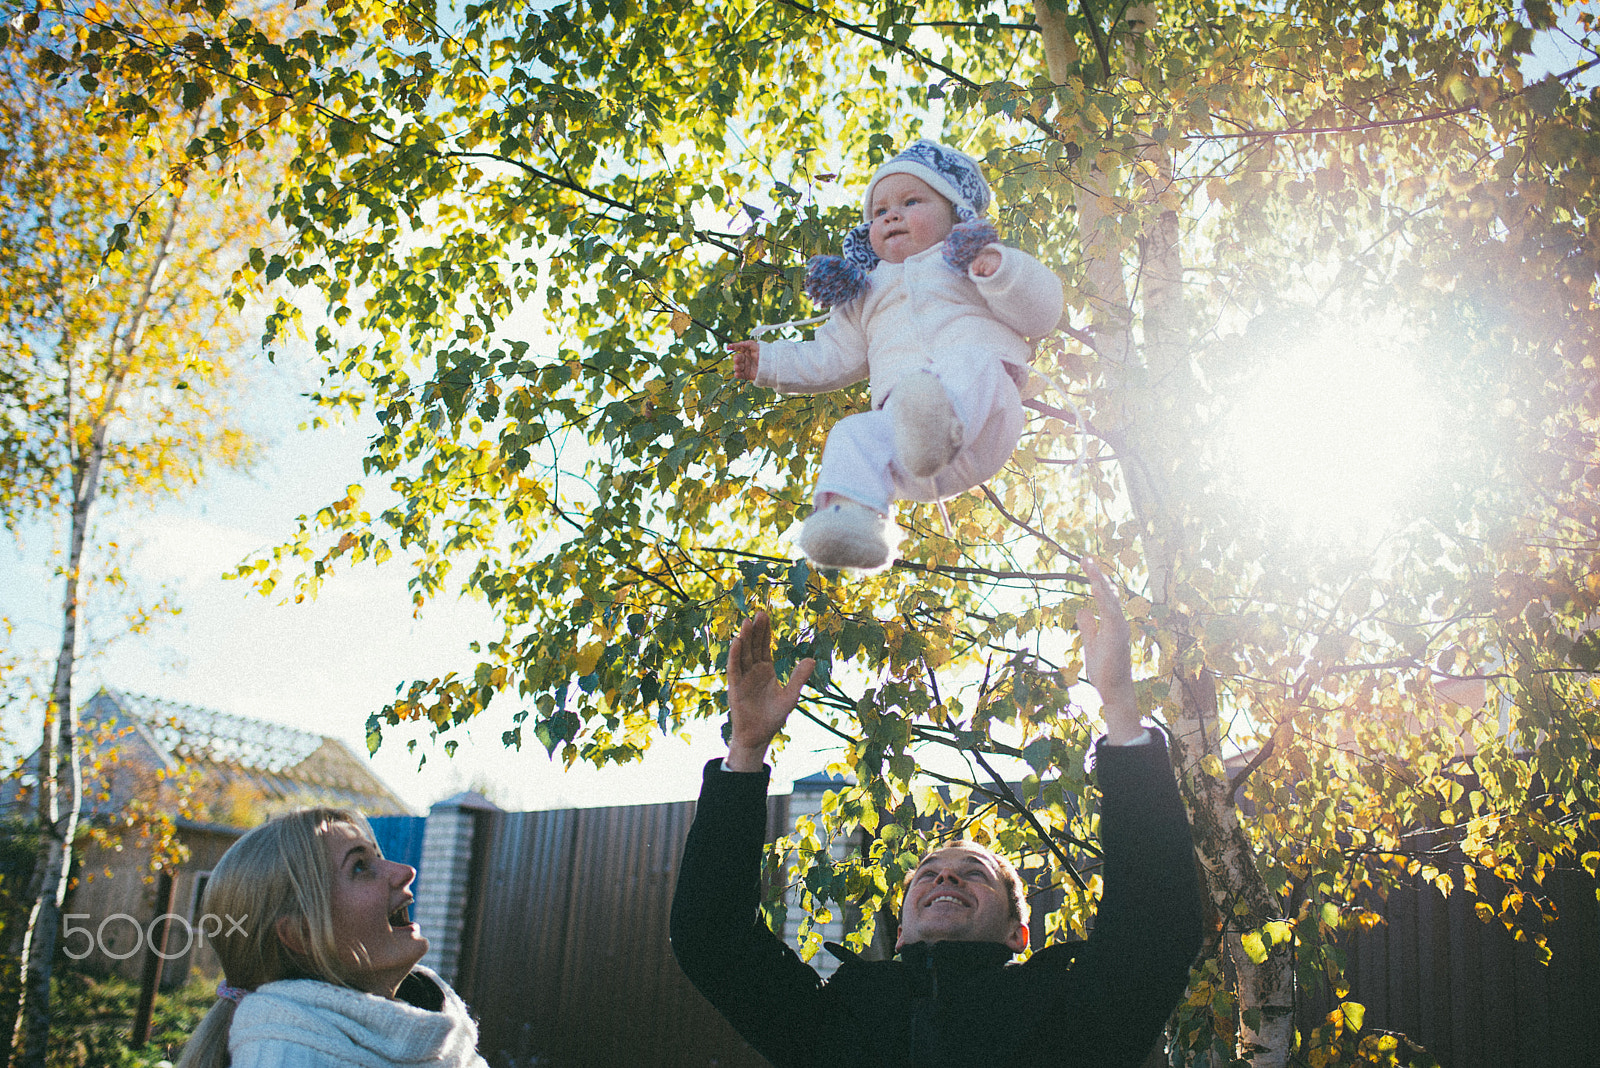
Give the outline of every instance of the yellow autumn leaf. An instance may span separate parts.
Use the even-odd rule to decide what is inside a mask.
[[[576,672],[580,675],[587,675],[593,672],[604,649],[604,641],[593,641],[581,648],[575,659]]]
[[[690,315],[682,309],[675,309],[672,315],[670,326],[675,336],[681,338],[690,326],[692,321]]]
[[[1268,952],[1260,932],[1245,932],[1241,937],[1241,945],[1254,964],[1262,964],[1267,958]]]

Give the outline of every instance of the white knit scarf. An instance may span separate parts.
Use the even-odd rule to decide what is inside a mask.
[[[266,984],[241,999],[230,1028],[229,1047],[233,1068],[321,1068],[334,1065],[355,1068],[396,1068],[423,1064],[435,1068],[488,1068],[476,1051],[477,1029],[461,999],[437,974],[420,966],[414,969],[438,985],[444,996],[442,1011],[433,1012],[405,1003],[315,980],[286,980]]]

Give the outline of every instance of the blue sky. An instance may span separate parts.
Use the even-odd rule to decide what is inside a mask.
[[[471,600],[440,599],[413,618],[403,562],[344,571],[325,584],[318,599],[297,605],[258,595],[246,583],[221,578],[242,559],[290,537],[297,518],[342,496],[348,483],[360,481],[366,425],[301,429],[309,410],[298,394],[315,380],[309,364],[271,366],[261,361],[248,403],[265,448],[253,472],[216,474],[188,497],[158,507],[102,515],[102,528],[131,552],[129,574],[146,596],[170,586],[183,614],[156,623],[147,634],[103,641],[119,629],[117,613],[101,599],[88,604],[88,638],[75,685],[81,699],[103,685],[337,736],[364,753],[364,721],[412,679],[473,667],[468,641],[492,633],[487,607]],[[496,800],[511,809],[656,802],[689,798],[697,793],[700,764],[722,752],[715,724],[699,732],[693,745],[679,739],[659,740],[646,762],[601,772],[582,766],[566,772],[536,745],[517,753],[500,745],[509,707],[476,730],[451,732],[462,743],[451,759],[421,731],[394,731],[372,762],[377,772],[417,809],[483,780]],[[0,547],[0,613],[14,624],[12,647],[34,653],[37,677],[44,679],[60,633],[60,581],[52,577],[51,531],[34,527]],[[779,779],[809,774],[827,759],[798,747],[778,765]],[[5,725],[10,744],[32,749],[38,726],[32,720]],[[405,748],[412,737],[420,742],[416,754]]]

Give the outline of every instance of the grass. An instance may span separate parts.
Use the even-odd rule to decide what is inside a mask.
[[[139,984],[119,978],[94,979],[65,969],[58,969],[51,1004],[51,1036],[48,1057],[49,1068],[151,1068],[176,1061],[187,1039],[216,1000],[214,980],[196,979],[180,988],[158,994],[154,1008],[149,1042],[141,1047],[131,1046],[130,1035],[139,997]]]

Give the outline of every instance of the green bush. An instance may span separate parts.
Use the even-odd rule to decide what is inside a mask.
[[[216,1000],[214,980],[197,979],[178,989],[160,994],[155,1001],[150,1042],[140,1048],[131,1045],[130,1035],[140,992],[139,984],[120,978],[91,978],[58,966],[52,992],[49,1068],[155,1068],[164,1061],[175,1062],[187,1039]]]
[[[11,944],[26,921],[30,904],[27,893],[38,848],[38,834],[31,822],[8,817],[0,820],[0,1028],[7,1027],[14,1018],[20,967],[10,954]]]

